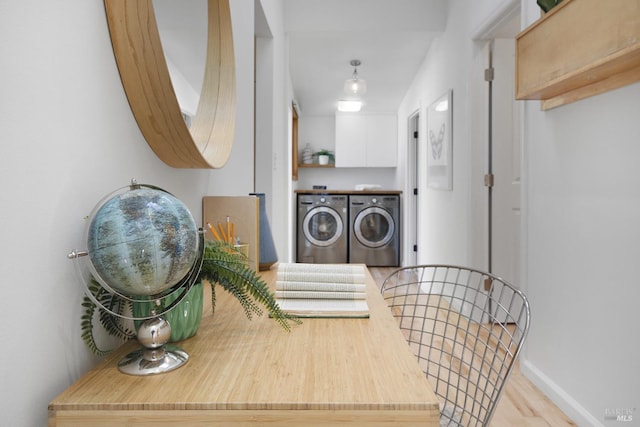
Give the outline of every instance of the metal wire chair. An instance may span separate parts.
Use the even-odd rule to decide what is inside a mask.
[[[530,314],[529,304],[524,294],[509,283],[491,274],[474,269],[447,265],[422,265],[396,269],[384,280],[381,290],[384,297],[398,321],[410,347],[417,357],[422,369],[441,401],[441,426],[488,426],[527,334],[529,328]]]

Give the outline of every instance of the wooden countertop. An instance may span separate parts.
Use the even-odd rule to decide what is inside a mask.
[[[439,426],[438,402],[379,292],[378,287],[367,271],[367,298],[370,310],[369,319],[305,319],[288,334],[266,315],[249,321],[236,300],[218,287],[215,316],[210,314],[210,305],[206,304],[201,326],[197,335],[179,344],[191,355],[187,365],[168,373],[144,377],[128,376],[117,371],[117,360],[137,346],[135,342],[128,343],[54,399],[49,406],[49,427],[130,425],[165,426],[171,425],[190,426],[270,425],[285,426],[372,425]],[[264,273],[265,279],[273,285],[275,269]],[[209,286],[205,286],[205,301],[210,302]]]
[[[374,195],[378,194],[393,195],[398,195],[402,194],[402,191],[396,190],[386,190],[382,189],[372,190],[341,190],[327,189],[317,190],[313,189],[311,190],[299,189],[294,192],[300,194],[319,194],[360,195],[365,195],[370,194]]]

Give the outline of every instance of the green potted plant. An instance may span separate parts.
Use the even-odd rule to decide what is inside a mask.
[[[549,12],[549,11],[563,1],[561,0],[537,0],[537,3],[544,13]]]
[[[314,157],[318,157],[318,163],[322,165],[326,165],[330,163],[328,161],[335,162],[335,156],[333,152],[329,150],[325,149],[321,149],[321,150],[314,153]]]
[[[261,316],[264,310],[286,331],[291,330],[291,323],[299,324],[300,320],[282,311],[275,300],[275,296],[266,283],[256,272],[248,267],[246,256],[231,245],[221,241],[206,241],[205,246],[202,267],[197,281],[180,305],[188,299],[192,318],[187,320],[189,331],[182,330],[184,319],[179,318],[174,322],[170,317],[174,312],[180,317],[184,317],[184,311],[178,306],[165,315],[170,324],[178,324],[175,335],[172,327],[172,341],[186,338],[194,334],[197,329],[202,311],[202,288],[204,281],[211,285],[212,311],[215,311],[217,285],[234,296],[239,302],[249,321],[254,315]],[[81,321],[82,340],[95,355],[102,356],[109,354],[112,350],[102,350],[97,343],[94,334],[94,316],[97,308],[99,323],[109,335],[125,341],[136,337],[132,322],[96,306],[86,294],[81,302],[84,309]],[[121,314],[131,311],[136,316],[148,314],[152,303],[147,301],[133,302],[113,297],[92,278],[88,288],[95,298],[116,313]],[[166,301],[167,305],[172,301]]]

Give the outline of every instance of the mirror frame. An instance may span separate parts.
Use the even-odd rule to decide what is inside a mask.
[[[235,62],[229,0],[208,0],[208,34],[205,73],[197,111],[190,130],[185,122],[173,88],[161,43],[151,0],[104,0],[109,30],[118,69],[132,112],[145,139],[157,156],[168,165],[177,168],[222,168],[229,158],[234,139],[236,108]]]

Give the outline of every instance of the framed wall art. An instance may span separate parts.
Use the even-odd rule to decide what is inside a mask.
[[[452,190],[453,186],[452,177],[452,163],[453,159],[452,150],[452,90],[449,91],[437,99],[428,107],[427,116],[427,187],[440,190]]]

